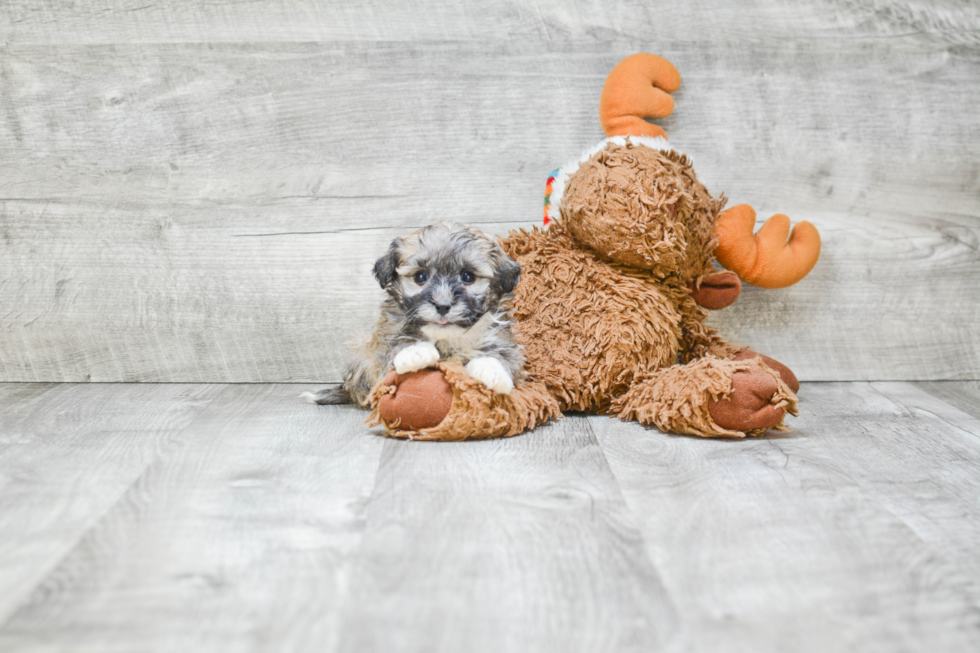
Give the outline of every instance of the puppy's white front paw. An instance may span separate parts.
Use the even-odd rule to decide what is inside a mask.
[[[510,394],[514,387],[513,380],[503,365],[498,359],[487,356],[473,358],[465,367],[466,371],[473,377],[495,392],[506,394]]]
[[[397,372],[401,374],[407,373],[433,366],[440,360],[440,354],[436,347],[432,344],[428,342],[418,342],[403,349],[394,357],[394,365]]]

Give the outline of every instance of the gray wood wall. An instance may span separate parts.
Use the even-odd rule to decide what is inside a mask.
[[[691,1],[682,3],[533,0],[522,2],[142,2],[5,0],[0,15],[0,381],[337,381],[345,342],[374,321],[379,295],[369,267],[392,237],[436,220],[460,219],[497,233],[539,223],[545,175],[601,137],[596,106],[604,76],[623,55],[646,50],[672,59],[684,77],[674,116],[661,122],[677,146],[691,154],[701,178],[714,193],[754,205],[762,218],[779,211],[817,224],[824,238],[823,256],[812,274],[797,286],[777,291],[747,290],[736,305],[713,317],[728,337],[785,361],[805,380],[980,379],[980,10],[977,3]]]

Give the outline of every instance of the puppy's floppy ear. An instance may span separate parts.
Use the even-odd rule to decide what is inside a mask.
[[[376,279],[382,288],[387,289],[397,278],[397,269],[400,263],[399,249],[401,243],[400,239],[395,239],[390,245],[388,250],[385,255],[378,259],[374,265],[373,272]]]
[[[521,274],[521,267],[517,262],[505,253],[499,245],[496,244],[492,257],[496,273],[493,282],[493,284],[498,292],[503,295],[511,292],[516,288]]]

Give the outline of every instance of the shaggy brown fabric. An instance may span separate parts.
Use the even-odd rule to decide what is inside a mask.
[[[571,234],[579,241],[612,260],[631,267],[648,270],[661,277],[676,276],[691,279],[702,273],[713,256],[713,225],[725,203],[725,199],[714,199],[697,179],[687,158],[673,151],[665,152],[627,142],[624,146],[611,144],[591,157],[568,181],[561,203],[561,213]]]
[[[546,231],[514,232],[501,243],[505,250],[522,265],[522,280],[516,290],[512,313],[515,319],[514,337],[525,348],[527,378],[544,384],[560,401],[563,410],[604,411],[612,397],[625,391],[635,375],[649,365],[662,366],[671,364],[676,357],[682,332],[679,314],[668,296],[646,281],[597,259],[594,253],[581,249],[567,233],[562,223],[555,223]]]
[[[437,426],[420,429],[402,429],[399,421],[389,422],[384,420],[378,408],[381,396],[397,391],[397,386],[379,383],[372,392],[371,404],[374,408],[368,422],[372,426],[383,424],[389,436],[404,439],[453,441],[514,436],[548,420],[562,417],[556,399],[540,383],[528,382],[520,384],[508,395],[493,392],[467,374],[463,366],[457,362],[442,362],[437,365],[454,392],[448,415]]]

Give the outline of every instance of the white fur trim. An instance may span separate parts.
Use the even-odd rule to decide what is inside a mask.
[[[627,138],[632,144],[645,146],[662,151],[673,151],[683,154],[680,150],[672,146],[664,137],[621,136],[614,136],[604,139],[594,146],[585,150],[578,158],[565,164],[558,170],[552,183],[552,190],[549,201],[548,216],[552,221],[558,218],[563,194],[568,178],[576,172],[580,166],[598,152],[605,149],[608,144],[625,145]]]

